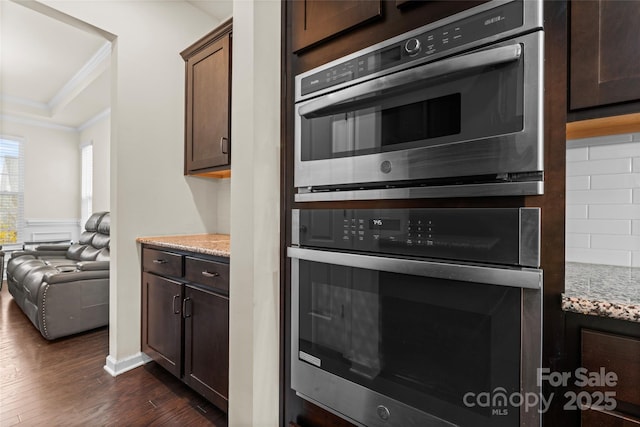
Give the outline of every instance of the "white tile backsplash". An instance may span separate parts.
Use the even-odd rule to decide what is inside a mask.
[[[640,173],[630,173],[628,174],[613,174],[595,175],[590,177],[590,185],[591,189],[636,189],[640,188]]]
[[[590,248],[590,234],[567,233],[566,238],[566,248]]]
[[[579,148],[575,148],[567,150],[566,157],[566,162],[571,162],[584,161],[589,160],[589,147],[581,147]]]
[[[612,265],[621,266],[631,266],[631,252],[620,250],[613,250],[572,248],[572,249],[566,251],[566,261],[575,262]]]
[[[566,218],[577,219],[584,219],[588,218],[589,208],[585,203],[581,205],[567,205],[565,213]]]
[[[566,232],[571,233],[603,234],[616,235],[631,235],[631,220],[609,220],[587,219],[574,219],[566,223]]]
[[[568,176],[566,179],[566,191],[575,190],[586,190],[590,188],[590,176]]]
[[[578,204],[606,204],[610,205],[619,204],[629,204],[633,203],[633,193],[631,189],[610,189],[606,190],[580,190],[568,191],[566,195],[566,201],[567,205]]]
[[[631,173],[632,171],[632,161],[630,157],[625,159],[615,159],[593,160],[573,162],[567,162],[566,167],[566,172],[567,176],[579,176],[583,175],[590,176],[598,174]]]
[[[588,206],[588,218],[597,219],[633,219],[640,220],[640,204],[630,204],[626,205],[592,205]],[[581,206],[580,204],[575,206]],[[569,218],[568,214],[566,218]]]
[[[566,222],[566,261],[640,267],[640,133],[635,133],[567,141]]]
[[[596,249],[606,249],[632,251],[640,251],[640,236],[624,235],[619,236],[607,235],[606,234],[602,235],[592,234],[590,242],[590,247]]]
[[[640,142],[630,142],[631,143],[605,145],[603,146],[595,146],[589,147],[589,159],[614,159],[640,157]]]

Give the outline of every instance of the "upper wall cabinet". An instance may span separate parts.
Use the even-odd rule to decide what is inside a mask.
[[[570,110],[583,109],[640,100],[640,33],[637,27],[640,22],[640,1],[584,0],[571,2],[570,40]]]
[[[308,0],[304,1],[292,1],[292,47],[294,52],[298,51],[326,39],[341,33],[362,23],[381,16],[381,0],[354,0],[350,1],[338,0]]]
[[[199,175],[217,177],[229,177],[231,156],[230,119],[231,91],[231,54],[232,20],[230,19],[180,53],[186,64],[185,145],[185,175]]]

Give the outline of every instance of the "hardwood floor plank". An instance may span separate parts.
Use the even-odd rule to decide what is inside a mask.
[[[176,378],[154,363],[133,370],[114,378],[103,369],[108,351],[108,328],[102,328],[74,336],[48,341],[42,337],[12,299],[5,284],[0,292],[0,426],[125,426],[204,426],[227,427],[226,415]]]

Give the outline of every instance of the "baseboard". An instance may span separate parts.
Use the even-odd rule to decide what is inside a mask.
[[[141,352],[130,356],[123,359],[118,360],[111,355],[107,356],[106,361],[104,368],[108,373],[114,377],[133,369],[143,365],[153,360],[145,354]]]

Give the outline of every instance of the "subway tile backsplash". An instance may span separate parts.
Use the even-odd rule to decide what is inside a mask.
[[[640,267],[640,133],[633,133],[567,141],[566,256],[566,261],[624,266]]]

